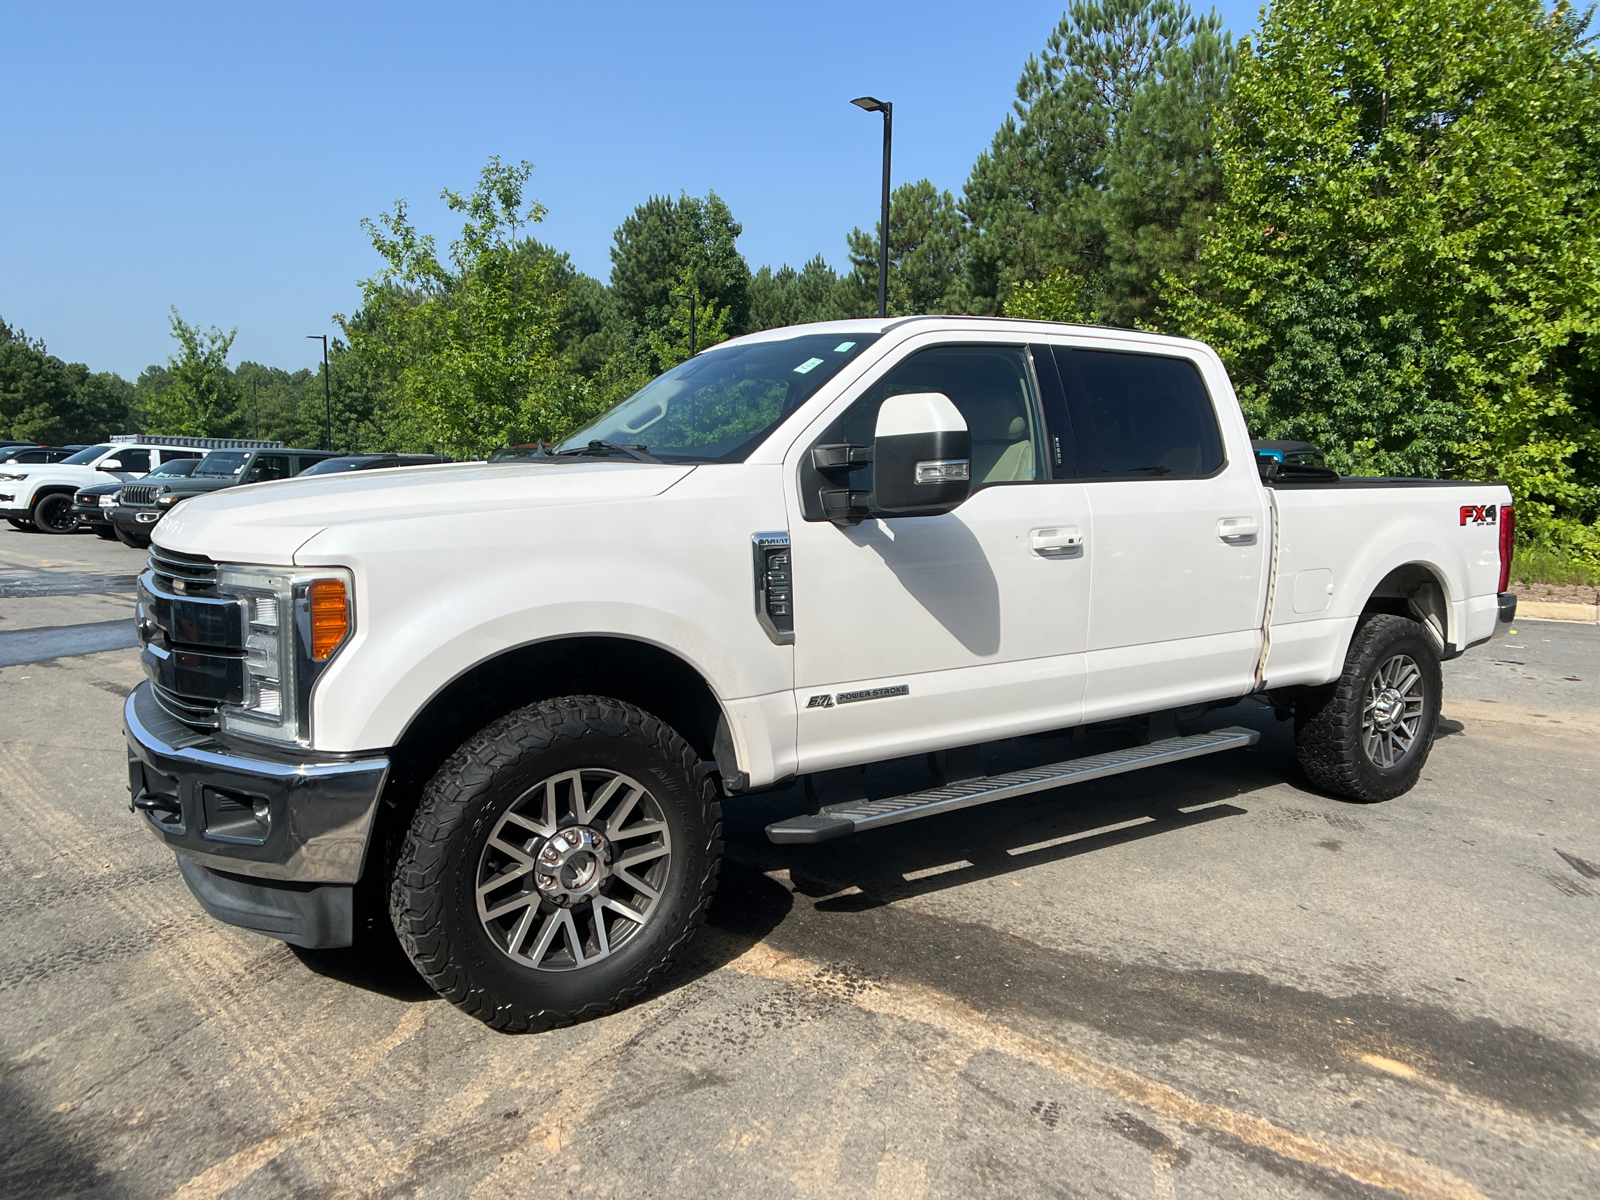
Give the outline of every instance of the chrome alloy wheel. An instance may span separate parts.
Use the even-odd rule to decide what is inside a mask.
[[[499,816],[480,858],[476,890],[477,913],[490,939],[515,962],[544,971],[567,971],[591,965],[614,954],[646,924],[659,903],[671,863],[671,836],[660,804],[640,782],[607,768],[586,768],[553,775],[525,791]]]
[[[1411,657],[1400,653],[1390,658],[1381,665],[1369,681],[1361,718],[1363,748],[1369,760],[1380,769],[1393,768],[1411,749],[1419,735],[1425,707],[1423,672]]]

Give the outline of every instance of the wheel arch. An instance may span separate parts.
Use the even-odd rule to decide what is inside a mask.
[[[1422,560],[1412,560],[1391,568],[1370,588],[1360,610],[1361,617],[1373,613],[1387,613],[1417,621],[1433,636],[1442,658],[1452,657],[1460,651],[1453,641],[1451,601],[1447,574],[1435,564]]]
[[[391,771],[386,800],[392,806],[409,810],[440,765],[471,735],[502,716],[524,706],[563,695],[590,694],[609,696],[647,710],[677,731],[705,761],[720,759],[725,773],[735,769],[723,707],[704,675],[680,655],[651,642],[613,635],[571,635],[506,649],[469,667],[436,691],[413,715],[390,753]]]

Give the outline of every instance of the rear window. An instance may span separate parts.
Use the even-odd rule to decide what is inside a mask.
[[[1223,443],[1210,398],[1196,367],[1186,359],[1133,353],[1053,347],[1054,362],[1059,371],[1059,389],[1045,387],[1047,408],[1064,404],[1066,412],[1053,414],[1052,427],[1066,415],[1076,458],[1076,470],[1072,472],[1068,453],[1057,454],[1057,475],[1072,474],[1084,479],[1199,478],[1211,475],[1225,465]]]

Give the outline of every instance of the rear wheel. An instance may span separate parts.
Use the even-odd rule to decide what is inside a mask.
[[[125,530],[120,526],[115,526],[113,536],[127,546],[138,549],[146,549],[152,544],[149,536]]]
[[[1296,743],[1302,766],[1314,783],[1335,794],[1362,801],[1381,801],[1403,794],[1414,785],[1430,753],[1441,704],[1442,680],[1437,647],[1428,631],[1417,622],[1386,613],[1369,616],[1353,636],[1343,672],[1336,683],[1306,692],[1297,702],[1295,712]]]
[[[606,697],[579,696],[544,702],[512,713],[469,740],[429,783],[391,871],[390,912],[403,947],[421,974],[446,999],[494,1027],[515,1032],[544,1029],[616,1010],[637,999],[661,975],[702,921],[716,884],[722,848],[720,804],[698,756],[676,732],[643,710]]]
[[[73,532],[78,528],[80,517],[72,511],[74,498],[68,493],[57,493],[40,497],[31,509],[33,526],[44,532],[54,534],[65,534]]]

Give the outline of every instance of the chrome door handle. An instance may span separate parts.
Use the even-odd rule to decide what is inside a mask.
[[[1217,524],[1217,532],[1220,539],[1231,544],[1240,544],[1253,541],[1259,532],[1258,522],[1252,517],[1221,518]]]
[[[1076,527],[1066,526],[1035,529],[1030,534],[1030,545],[1033,553],[1041,557],[1068,557],[1076,554],[1081,550],[1083,543],[1082,535]]]

